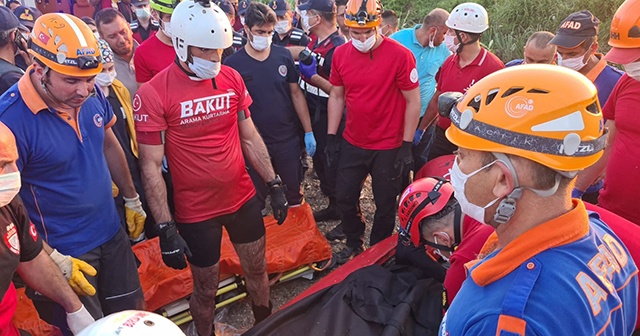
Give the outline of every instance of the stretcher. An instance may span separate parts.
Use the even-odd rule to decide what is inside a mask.
[[[317,227],[309,205],[305,203],[299,206],[290,208],[286,221],[282,225],[278,225],[272,216],[265,217],[267,271],[270,276],[271,285],[302,277],[310,279],[315,272],[323,270],[321,265],[327,265],[331,257],[331,247]],[[165,266],[162,262],[158,240],[155,238],[133,246],[133,251],[141,262],[139,273],[147,310],[159,313],[180,325],[192,321],[188,308],[188,298],[194,289],[189,267],[182,270],[175,270]],[[220,280],[216,303],[216,309],[247,297],[241,264],[225,230],[223,235],[220,264]],[[35,335],[54,336],[60,335],[59,330],[40,320],[31,302],[26,296],[23,288],[18,290],[18,307],[14,320],[16,326]]]

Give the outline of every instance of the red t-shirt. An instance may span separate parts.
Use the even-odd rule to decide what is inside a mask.
[[[458,54],[453,54],[447,58],[436,75],[437,86],[437,90],[442,93],[447,92],[456,92],[465,93],[474,84],[486,76],[505,67],[502,61],[496,56],[487,50],[484,47],[473,62],[461,69],[459,65],[459,58]],[[449,118],[439,117],[437,124],[439,127],[446,130],[451,123]]]
[[[215,78],[216,90],[210,80],[200,81],[192,81],[177,64],[173,63],[147,83],[141,86],[133,100],[135,125],[138,132],[150,132],[165,131],[165,152],[174,183],[175,219],[181,223],[192,223],[199,222],[236,211],[255,194],[255,189],[246,170],[239,135],[238,112],[244,110],[248,119],[250,115],[248,109],[252,100],[239,73],[231,68],[223,65],[220,72]]]
[[[490,226],[481,223],[468,216],[464,216],[463,222],[462,241],[450,258],[450,267],[447,271],[445,277],[444,286],[447,292],[447,298],[450,304],[456,296],[466,278],[467,272],[464,266],[467,263],[476,259],[488,237],[494,232],[494,228]]]
[[[611,151],[606,168],[606,174],[603,187],[598,200],[599,205],[635,223],[640,226],[640,212],[638,208],[638,191],[640,187],[640,114],[638,110],[640,103],[640,82],[624,74],[616,84],[603,109],[603,115],[606,120],[615,120],[616,132]]]
[[[146,83],[161,71],[169,66],[177,58],[173,46],[162,43],[155,34],[151,36],[139,46],[134,54],[134,61],[136,80],[139,83]]]
[[[606,223],[620,239],[628,250],[636,265],[640,265],[640,240],[637,238],[640,237],[640,226],[636,225],[633,223],[624,219],[619,216],[600,207],[587,202],[583,202],[587,210],[595,212],[599,214],[602,221]],[[636,321],[636,329],[640,328],[640,308],[638,311],[638,317]],[[639,294],[639,303],[640,301],[640,292]]]
[[[346,125],[343,135],[346,140],[353,145],[367,150],[387,150],[400,147],[402,143],[406,105],[406,101],[402,93],[419,87],[415,58],[409,50],[395,41],[384,37],[380,46],[371,52],[361,53],[349,42],[335,50],[332,62],[332,69],[330,79],[331,84],[335,86],[344,86],[346,102]]]
[[[0,336],[19,336],[20,334],[17,328],[13,325],[12,320],[14,316],[17,306],[17,297],[16,290],[12,282],[9,287],[4,294],[4,296],[0,302]]]

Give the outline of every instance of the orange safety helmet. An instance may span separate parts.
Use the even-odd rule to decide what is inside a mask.
[[[614,48],[605,56],[608,61],[619,64],[627,64],[635,61],[640,58],[640,0],[627,0],[619,7],[612,20],[610,32],[609,45]]]
[[[398,208],[398,214],[400,225],[399,232],[400,236],[404,242],[411,242],[415,246],[419,246],[421,241],[420,222],[427,217],[442,211],[453,196],[454,190],[449,181],[440,177],[431,177],[418,180],[409,185],[401,195]]]
[[[102,71],[101,56],[98,46],[98,41],[89,27],[77,17],[62,13],[49,13],[37,18],[29,42],[29,52],[38,60],[51,69],[62,74],[70,76],[83,77],[95,76]]]
[[[377,0],[349,0],[345,8],[345,26],[352,28],[371,28],[379,26],[381,22],[382,4]]]
[[[474,150],[511,154],[526,158],[555,170],[568,177],[573,177],[577,171],[582,170],[592,165],[601,157],[605,144],[604,124],[595,86],[586,77],[575,71],[558,66],[537,64],[513,67],[498,71],[482,79],[470,88],[448,112],[453,125],[446,130],[446,137],[457,146]]]

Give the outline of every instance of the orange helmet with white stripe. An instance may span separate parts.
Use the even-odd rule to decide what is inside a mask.
[[[29,44],[29,52],[39,61],[49,68],[59,73],[70,76],[83,77],[95,76],[102,71],[101,58],[97,40],[90,28],[76,16],[60,13],[48,13],[38,18],[34,24]]]
[[[575,71],[557,66],[537,64],[514,67],[498,71],[484,78],[471,87],[463,97],[448,111],[452,124],[446,131],[447,138],[457,146],[474,150],[517,155],[530,160],[569,176],[594,164],[602,155],[606,138],[601,110],[598,100],[596,87],[584,76]]]

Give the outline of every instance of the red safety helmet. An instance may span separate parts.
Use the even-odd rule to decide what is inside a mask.
[[[437,176],[442,177],[448,179],[449,171],[452,167],[456,156],[453,154],[441,156],[432,160],[428,162],[416,173],[415,180],[425,178],[431,176]]]
[[[399,231],[401,236],[406,243],[412,242],[414,246],[419,246],[421,241],[420,222],[425,218],[441,211],[453,196],[454,190],[449,181],[441,177],[429,177],[421,179],[415,181],[406,188],[401,197],[398,208],[398,215],[400,223]]]

